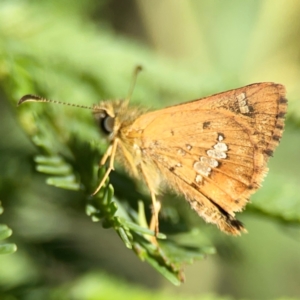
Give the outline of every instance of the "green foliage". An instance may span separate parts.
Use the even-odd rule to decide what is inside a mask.
[[[279,148],[276,153],[276,157],[281,164],[275,165],[271,159],[270,168],[272,170],[263,183],[264,188],[263,190],[263,194],[259,193],[252,196],[253,203],[252,209],[257,213],[261,213],[267,216],[271,216],[278,220],[288,224],[299,224],[300,220],[300,205],[298,187],[297,189],[299,174],[299,166],[294,164],[295,155],[297,155],[300,144],[298,137],[298,130],[293,130],[288,122],[288,124],[281,143],[287,147],[285,148]],[[281,186],[279,190],[273,188],[277,186]],[[293,145],[293,147],[289,147],[288,145]]]
[[[14,253],[17,249],[16,245],[11,243],[0,243],[0,255],[3,254],[9,254]],[[12,231],[7,225],[1,224],[0,224],[0,241],[4,240],[6,239],[12,235]],[[0,216],[3,212],[3,209],[0,201]]]
[[[103,175],[103,170],[98,168],[100,158],[108,145],[98,132],[90,111],[41,103],[28,103],[16,108],[19,97],[29,93],[76,104],[93,105],[101,99],[123,97],[127,95],[133,68],[141,63],[146,71],[140,75],[131,101],[151,108],[164,106],[257,81],[270,80],[288,84],[289,111],[286,130],[280,146],[270,164],[270,172],[260,191],[255,194],[243,217],[278,223],[285,234],[291,228],[298,236],[300,217],[300,200],[298,191],[299,171],[298,157],[300,149],[299,128],[300,113],[298,81],[296,63],[282,54],[282,45],[286,45],[285,34],[282,39],[279,30],[267,41],[262,33],[273,27],[276,18],[266,18],[267,4],[264,10],[256,3],[247,2],[247,10],[243,15],[240,4],[235,7],[238,13],[233,15],[227,4],[204,1],[197,3],[174,6],[170,16],[156,14],[153,23],[160,36],[154,43],[166,45],[161,52],[174,50],[174,58],[159,55],[145,45],[116,34],[104,17],[103,8],[109,1],[81,1],[50,1],[0,1],[0,78],[1,98],[8,100],[10,112],[26,133],[26,138],[16,125],[6,120],[8,114],[2,113],[2,124],[9,124],[0,128],[2,138],[0,159],[1,171],[0,192],[7,211],[5,222],[11,226],[24,252],[20,251],[1,262],[0,280],[15,288],[13,295],[20,295],[24,289],[33,289],[40,300],[51,294],[54,299],[67,299],[68,291],[79,298],[78,289],[82,288],[88,295],[77,299],[100,299],[98,288],[99,281],[113,293],[115,286],[120,286],[119,295],[132,294],[118,282],[99,276],[74,280],[62,287],[51,290],[53,282],[47,283],[47,276],[40,271],[48,260],[47,253],[37,255],[40,243],[47,250],[52,241],[60,240],[69,226],[79,240],[81,219],[77,224],[73,221],[83,215],[84,209],[93,222],[100,222],[104,228],[112,228],[120,238],[124,246],[130,249],[142,260],[148,263],[176,286],[183,281],[182,267],[215,252],[213,245],[217,247],[220,256],[233,263],[228,266],[221,265],[220,286],[230,286],[235,291],[255,279],[245,280],[247,275],[236,272],[235,277],[227,274],[228,270],[237,266],[235,261],[259,282],[249,293],[264,288],[259,279],[264,270],[248,270],[253,266],[267,266],[266,256],[274,258],[266,268],[273,274],[272,267],[287,250],[284,244],[273,245],[273,249],[264,256],[260,251],[266,247],[265,240],[275,241],[278,236],[267,233],[262,237],[257,234],[265,231],[258,225],[254,226],[247,237],[247,241],[258,235],[260,240],[254,240],[250,246],[208,231],[209,225],[199,225],[200,221],[190,213],[184,202],[177,201],[174,195],[164,194],[159,249],[151,241],[152,234],[147,225],[151,216],[149,195],[138,184],[126,176],[118,166],[102,190],[94,197],[90,197]],[[13,252],[17,247],[13,244],[0,244],[0,253]],[[178,27],[171,44],[171,24],[186,24],[182,33]],[[0,226],[0,236],[6,239],[12,232],[5,224]],[[147,0],[137,4],[141,12],[150,14]],[[93,12],[97,9],[102,18],[100,24],[91,21]],[[250,262],[245,268],[238,258],[239,249]],[[95,234],[92,238],[94,243],[106,243],[103,238]],[[80,264],[74,259],[71,264],[72,276]],[[49,185],[70,191],[69,193],[47,188],[43,180]],[[46,175],[42,178],[31,172],[31,167]],[[239,24],[232,29],[228,20],[235,20]],[[284,77],[279,77],[285,70],[295,70]],[[137,292],[137,298],[154,296]],[[206,11],[213,11],[220,17],[214,18]],[[298,48],[290,41],[288,49]],[[203,274],[197,274],[201,281],[206,281]],[[255,247],[255,255],[246,252]],[[37,198],[46,203],[41,208]],[[217,295],[209,297],[200,299],[218,299]],[[265,17],[271,24],[262,25]],[[277,287],[270,278],[273,291]],[[1,300],[8,295],[0,293]],[[59,258],[50,256],[55,263]],[[90,286],[94,295],[88,294]],[[36,281],[43,288],[37,289]],[[252,23],[259,18],[261,23]],[[211,34],[205,34],[212,27]],[[76,208],[81,214],[74,214]],[[176,18],[186,16],[186,20]],[[185,55],[185,59],[176,59]],[[287,279],[289,285],[293,279]]]
[[[154,298],[158,300],[169,300],[174,299],[174,295],[168,295],[167,293],[155,292],[150,292],[138,287],[131,288],[124,282],[120,280],[117,280],[106,275],[94,273],[80,279],[70,288],[67,287],[56,290],[52,292],[51,299],[59,300],[68,299],[80,300],[121,299],[140,300],[138,299],[149,300]],[[198,297],[182,295],[176,295],[176,299],[181,300],[229,300],[234,298],[228,297],[222,297],[210,294]]]

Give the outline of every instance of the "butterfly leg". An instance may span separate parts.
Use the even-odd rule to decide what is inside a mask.
[[[105,164],[109,156],[111,156],[112,152],[113,144],[110,144],[105,153],[101,159],[99,165],[102,166]]]
[[[152,201],[152,215],[149,227],[149,229],[154,231],[156,237],[159,232],[159,222],[158,217],[161,206],[160,202],[156,199],[156,192],[154,186],[153,188],[153,183],[151,183],[150,177],[144,167],[142,163],[141,166],[141,171],[147,186],[149,188]]]
[[[158,201],[157,200],[154,192],[151,192],[152,204],[152,215],[149,228],[155,232],[155,235],[156,237],[159,232],[159,219],[158,219],[160,208],[161,210],[161,203]]]
[[[110,157],[109,164],[108,168],[101,181],[96,189],[92,194],[92,196],[93,196],[98,193],[98,192],[104,184],[109,175],[112,170],[114,170],[114,160],[117,147],[118,143],[118,139],[115,139],[113,143],[113,144],[110,145],[100,162],[100,165],[104,165],[109,156]]]

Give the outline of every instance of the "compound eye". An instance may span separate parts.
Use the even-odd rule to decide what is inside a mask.
[[[104,133],[109,134],[113,132],[114,124],[114,118],[109,116],[110,115],[106,115],[104,118],[101,118],[101,129],[102,129]]]

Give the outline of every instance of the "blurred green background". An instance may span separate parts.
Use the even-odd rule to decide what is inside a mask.
[[[0,222],[13,230],[13,235],[4,243],[14,243],[19,248],[17,252],[0,256],[0,299],[154,299],[231,299],[300,299],[300,164],[299,160],[300,146],[300,2],[296,0],[227,1],[157,0],[117,0],[87,1],[54,0],[48,1],[0,0],[0,199],[5,212],[0,217]],[[100,138],[89,111],[42,104],[27,104],[17,109],[19,97],[29,93],[38,94],[53,99],[79,104],[92,105],[102,99],[122,98],[127,95],[133,68],[139,63],[146,69],[139,77],[131,102],[152,108],[157,108],[182,102],[256,82],[269,81],[285,84],[289,103],[286,127],[281,143],[269,163],[270,171],[261,188],[251,199],[246,211],[238,216],[246,225],[249,233],[237,238],[226,236],[210,225],[204,224],[181,198],[166,200],[165,212],[172,209],[182,214],[188,228],[198,229],[206,245],[215,246],[216,253],[185,267],[186,282],[177,288],[126,247],[113,229],[105,229],[98,223],[93,223],[85,213],[86,200],[81,192],[56,188],[45,183],[48,176],[37,172],[34,157],[41,154],[50,156],[58,152],[68,161],[72,162],[72,144],[69,139],[75,135],[90,150],[96,142],[102,150],[106,142]],[[84,164],[90,151],[82,148],[73,167],[76,172],[70,172],[70,185],[85,174]],[[114,180],[122,193],[122,180],[117,176]],[[130,182],[137,192],[143,191],[138,184]]]

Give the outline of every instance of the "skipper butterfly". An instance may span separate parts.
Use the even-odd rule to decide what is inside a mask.
[[[99,127],[109,140],[109,145],[99,165],[103,165],[108,161],[107,171],[93,194],[97,193],[104,184],[114,166],[115,158],[121,161],[134,177],[142,179],[150,191],[153,207],[153,216],[149,227],[159,233],[158,219],[160,204],[156,198],[160,187],[163,182],[187,199],[190,205],[206,222],[215,224],[225,233],[236,235],[246,231],[242,223],[235,218],[235,212],[241,211],[249,201],[249,197],[258,189],[267,171],[267,161],[277,146],[282,135],[284,126],[284,118],[287,108],[286,92],[283,85],[269,82],[253,84],[185,103],[149,112],[129,104],[129,99],[116,101],[103,101],[91,108]],[[20,99],[19,104],[30,101],[69,104],[46,99],[35,95],[26,95]],[[131,95],[136,77],[134,76]],[[136,75],[141,68],[137,68]],[[90,108],[85,106],[78,107]]]

